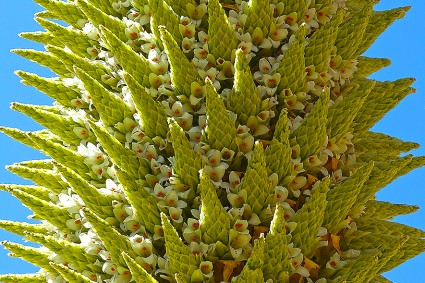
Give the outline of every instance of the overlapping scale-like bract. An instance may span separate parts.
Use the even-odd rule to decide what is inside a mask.
[[[24,84],[35,87],[55,100],[54,107],[13,103],[12,109],[22,112],[46,128],[32,133],[1,126],[1,132],[48,155],[51,159],[21,162],[8,167],[10,171],[35,183],[31,185],[0,184],[0,190],[11,193],[33,212],[38,224],[0,221],[0,227],[41,245],[39,249],[8,242],[2,243],[11,253],[41,268],[37,274],[0,275],[1,282],[101,283],[154,282],[202,283],[231,282],[279,283],[306,282],[389,282],[381,274],[425,251],[425,231],[390,221],[395,216],[416,211],[416,206],[375,201],[375,193],[397,178],[425,164],[425,157],[399,156],[419,146],[371,130],[372,126],[408,94],[414,91],[411,78],[382,82],[365,78],[391,63],[388,59],[360,56],[391,23],[405,14],[407,7],[378,12],[373,10],[374,1],[340,0],[297,1],[293,0],[200,0],[107,0],[36,0],[45,10],[35,16],[44,31],[23,33],[22,37],[44,44],[47,51],[17,49],[13,52],[50,69],[56,76],[47,79],[24,71],[16,71]]]
[[[293,233],[292,241],[296,246],[300,247],[302,251],[306,256],[310,257],[315,250],[318,240],[317,235],[319,233],[319,229],[323,223],[324,215],[327,203],[326,196],[330,180],[328,178],[321,181],[321,182],[315,185],[315,190],[310,199],[306,203],[290,220],[297,224]]]

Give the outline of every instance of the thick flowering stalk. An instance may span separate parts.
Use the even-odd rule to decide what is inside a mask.
[[[33,211],[38,225],[1,220],[0,227],[41,245],[36,248],[9,242],[1,242],[11,253],[40,267],[38,273],[0,275],[1,282],[96,282],[100,283],[151,282],[263,282],[267,283],[388,282],[381,274],[425,251],[425,231],[389,221],[398,215],[415,212],[418,207],[375,200],[375,193],[397,178],[425,164],[425,157],[399,156],[420,145],[371,131],[371,127],[408,94],[414,92],[412,77],[384,83],[366,77],[389,64],[389,60],[360,56],[384,30],[407,11],[407,7],[379,12],[373,10],[373,1],[333,0],[300,1],[290,0],[192,0],[78,0],[74,1],[35,0],[47,10],[37,14],[36,20],[46,31],[22,33],[22,37],[42,43],[47,51],[13,50],[18,54],[52,70],[57,76],[48,79],[22,71],[16,72],[24,84],[33,86],[57,101],[51,107],[13,103],[11,108],[27,115],[47,129],[34,132],[0,127],[3,133],[48,155],[52,159],[21,162],[8,167],[11,172],[32,181],[34,185],[0,185],[0,189],[12,194]]]

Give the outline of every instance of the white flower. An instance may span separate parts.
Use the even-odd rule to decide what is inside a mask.
[[[96,41],[100,38],[100,34],[97,29],[98,28],[95,28],[93,24],[87,21],[83,28],[83,32],[87,35],[89,39]]]
[[[347,262],[341,260],[341,259],[338,253],[336,251],[331,257],[329,261],[327,262],[326,267],[327,268],[333,270],[339,269],[340,268],[344,266]]]

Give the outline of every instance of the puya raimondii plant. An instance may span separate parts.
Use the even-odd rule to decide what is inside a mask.
[[[36,15],[36,20],[46,31],[22,33],[22,37],[44,44],[46,51],[14,49],[17,54],[51,69],[58,76],[46,78],[22,71],[16,71],[23,83],[34,87],[56,100],[52,106],[13,103],[12,108],[27,115],[44,126],[44,130],[29,132],[3,127],[1,132],[48,155],[51,159],[21,162],[8,167],[11,172],[33,181],[36,185],[2,185],[1,189],[8,191],[34,212],[39,225],[1,220],[0,227],[41,245],[36,248],[9,242],[1,243],[10,253],[40,267],[36,274],[9,274],[0,276],[2,282],[131,282],[142,283],[165,282],[252,282],[256,283],[315,282],[391,282],[380,275],[425,250],[424,231],[390,221],[394,216],[414,212],[418,207],[374,200],[375,193],[398,177],[425,164],[425,157],[399,156],[419,145],[368,130],[407,95],[414,91],[411,78],[380,82],[366,77],[391,63],[386,59],[365,57],[361,55],[390,24],[404,15],[408,7],[376,12],[373,0],[252,0],[248,1],[190,0],[35,0],[46,9]]]

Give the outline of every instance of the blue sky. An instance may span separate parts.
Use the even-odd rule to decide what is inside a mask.
[[[425,155],[425,129],[423,125],[425,118],[425,61],[424,57],[425,31],[421,25],[425,16],[425,3],[421,0],[382,0],[375,8],[380,10],[409,5],[413,6],[407,16],[390,27],[367,52],[368,56],[389,58],[392,62],[391,66],[375,74],[373,78],[380,80],[393,80],[404,77],[415,77],[417,80],[414,85],[417,90],[416,94],[412,94],[403,101],[379,123],[373,129],[405,140],[421,143],[422,148],[414,151],[413,155]],[[0,125],[19,128],[25,130],[37,130],[42,128],[25,116],[9,109],[10,103],[14,101],[33,104],[51,104],[51,99],[33,89],[20,84],[19,79],[13,72],[19,69],[45,76],[51,76],[50,71],[9,52],[12,48],[33,48],[41,50],[41,46],[18,37],[19,32],[41,30],[33,19],[33,14],[42,9],[30,0],[3,1],[0,13],[0,33],[3,37],[0,41],[0,80],[2,87],[0,98]],[[396,218],[397,221],[425,230],[425,186],[421,179],[425,174],[425,167],[398,179],[378,194],[378,199],[398,203],[416,204],[422,207],[416,214]],[[30,183],[10,173],[4,169],[5,165],[27,160],[45,158],[40,153],[12,140],[4,135],[0,135],[0,183],[13,183],[28,184]],[[425,255],[421,255],[385,275],[391,280],[398,283],[410,282],[413,278],[416,282],[425,282],[425,276],[422,270],[425,263]],[[5,219],[17,221],[27,221],[27,215],[31,213],[15,199],[0,190],[0,219]],[[19,273],[36,272],[37,268],[18,259],[7,257],[7,252],[0,247],[0,274],[9,273]],[[0,230],[0,240],[21,241],[20,237]]]

